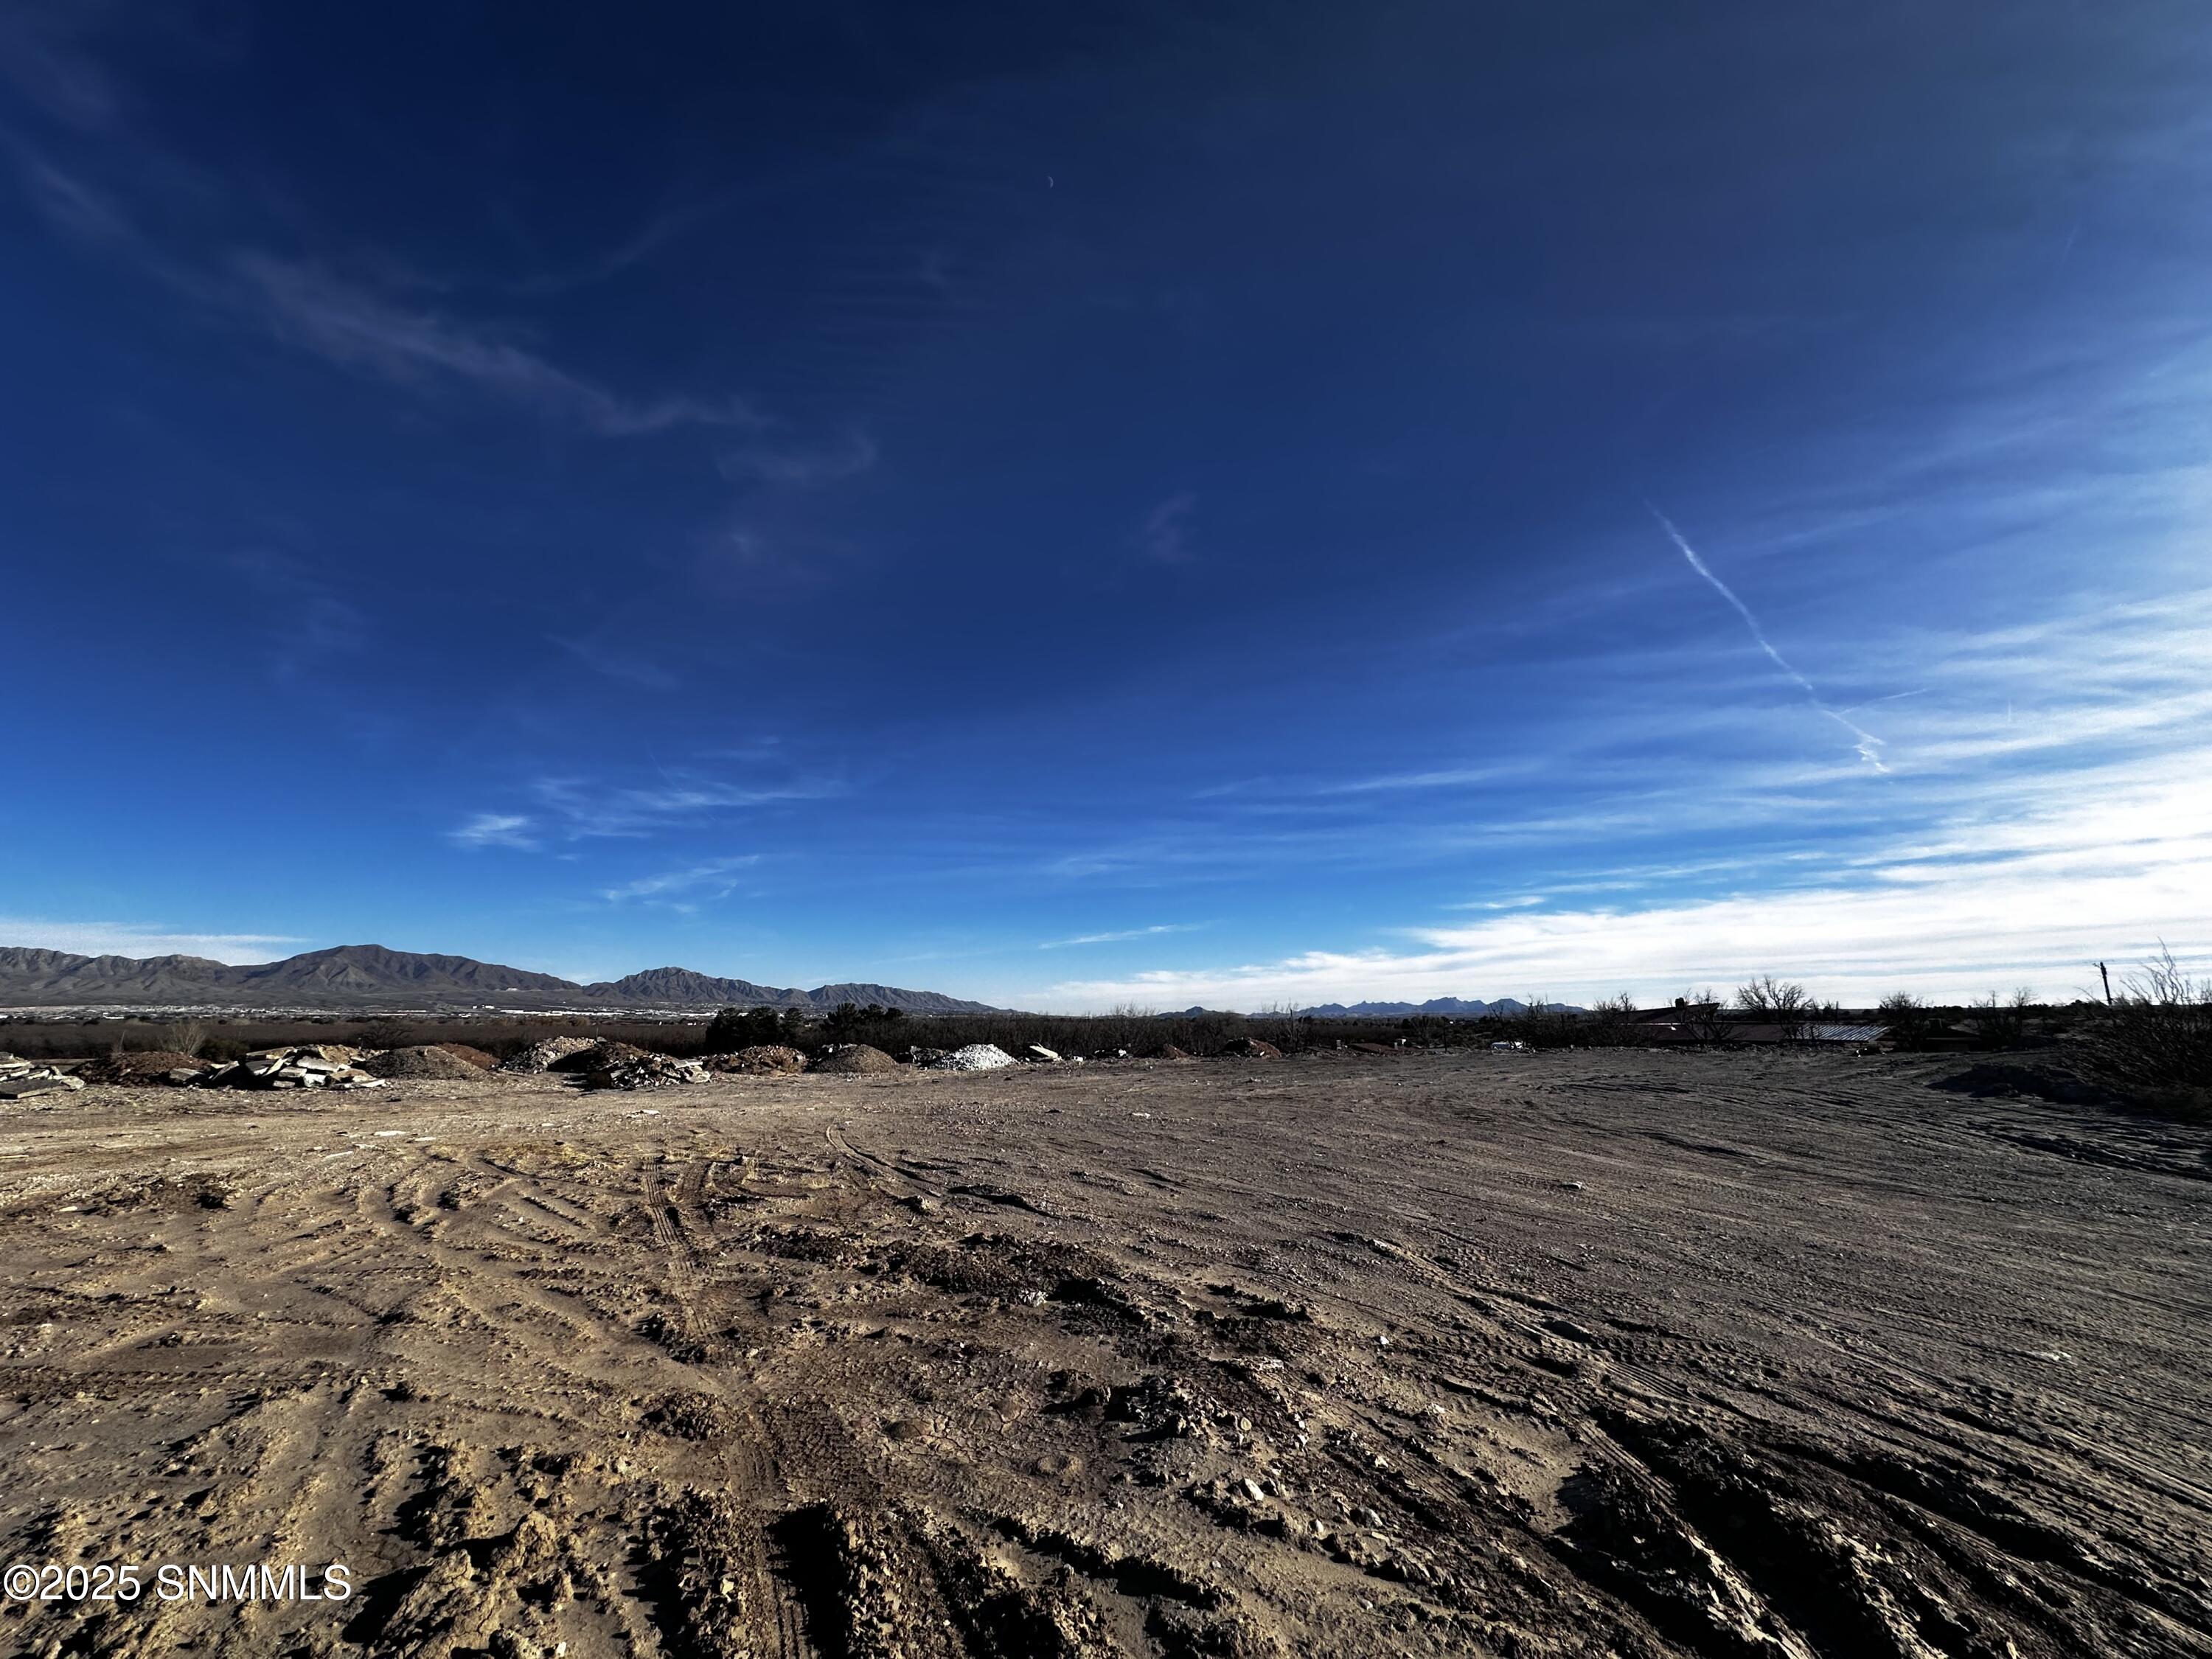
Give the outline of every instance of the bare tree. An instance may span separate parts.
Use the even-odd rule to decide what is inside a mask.
[[[2027,1011],[2035,1006],[2033,989],[2024,987],[2017,988],[2008,998],[2001,999],[1994,991],[1970,1004],[1967,1020],[1983,1047],[1995,1049],[2016,1048],[2026,1039]]]
[[[1634,1041],[1638,1009],[1632,996],[1624,992],[1617,996],[1601,1000],[1592,1006],[1588,1021],[1594,1040],[1610,1046],[1621,1046]]]
[[[1884,998],[1877,1009],[1881,1023],[1886,1027],[1889,1041],[1899,1049],[1910,1050],[1917,1048],[1934,1035],[1942,1023],[1932,1009],[1919,998],[1911,993],[1899,992]]]
[[[1784,1041],[1797,1040],[1804,1036],[1815,1008],[1811,994],[1800,983],[1778,981],[1771,974],[1739,988],[1735,1003],[1744,1011],[1762,1015],[1778,1025]]]
[[[1678,1003],[1683,1024],[1698,1042],[1717,1043],[1729,1041],[1731,1034],[1722,998],[1715,988],[1707,988],[1689,991]]]

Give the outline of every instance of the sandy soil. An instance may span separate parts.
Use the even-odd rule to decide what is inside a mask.
[[[585,1096],[557,1079],[407,1085],[332,1097],[100,1089],[0,1107],[0,1554],[8,1561],[347,1565],[349,1600],[0,1604],[0,1650],[30,1654],[957,1655],[2212,1655],[2211,1136],[2060,1107],[1936,1093],[1927,1064],[1819,1056],[1595,1054],[1121,1065],[1009,1075],[728,1079],[653,1095]]]

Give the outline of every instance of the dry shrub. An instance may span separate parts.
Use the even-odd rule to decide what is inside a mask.
[[[2089,1070],[2103,1083],[2156,1113],[2198,1121],[2212,1120],[2212,981],[2191,981],[2162,941],[2158,954],[2123,981],[2121,991],[2097,1016],[2088,1040]]]

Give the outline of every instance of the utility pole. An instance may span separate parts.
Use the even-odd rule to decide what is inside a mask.
[[[2096,964],[2099,968],[2104,988],[2105,1000],[2109,1006],[2112,1001],[2107,966],[2102,960]]]

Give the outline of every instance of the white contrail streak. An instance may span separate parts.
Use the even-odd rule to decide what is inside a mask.
[[[1778,669],[1802,690],[1813,708],[1851,733],[1858,756],[1879,773],[1889,770],[1879,756],[1883,741],[1863,728],[1822,698],[1812,682],[1782,655],[1765,635],[1756,617],[1738,596],[1711,570],[1671,520],[1655,507],[1649,509],[1692,568],[1739,613],[1757,645]]]

